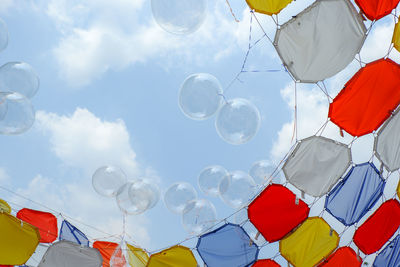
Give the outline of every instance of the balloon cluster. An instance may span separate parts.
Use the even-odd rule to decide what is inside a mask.
[[[97,169],[92,176],[92,183],[93,187],[98,194],[108,197],[115,197],[119,208],[124,214],[131,215],[135,215],[140,214],[154,207],[160,199],[160,190],[154,183],[150,183],[147,178],[137,179],[129,182],[126,175],[120,168],[113,166],[104,166]]]
[[[29,64],[22,62],[9,62],[0,67],[0,134],[11,135],[20,134],[31,128],[35,120],[35,113],[30,100],[36,93],[39,87],[39,79],[34,70]],[[0,19],[0,51],[2,51],[8,46],[8,33],[7,28],[4,22]]]

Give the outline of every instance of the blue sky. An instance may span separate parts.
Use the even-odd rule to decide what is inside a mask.
[[[133,179],[146,175],[154,177],[163,191],[174,182],[187,181],[194,185],[202,198],[206,197],[197,187],[197,176],[205,166],[219,164],[230,170],[249,170],[253,162],[263,159],[275,161],[285,154],[291,143],[293,112],[293,85],[285,72],[242,74],[242,83],[236,82],[226,94],[226,98],[241,97],[249,99],[259,108],[262,118],[261,127],[256,137],[247,144],[234,146],[222,141],[215,131],[213,118],[200,122],[191,120],[184,116],[178,106],[178,93],[180,85],[189,74],[201,72],[212,73],[225,88],[240,69],[247,46],[249,22],[249,13],[244,1],[230,4],[241,22],[235,23],[224,1],[209,1],[206,21],[199,31],[187,36],[175,36],[162,31],[153,21],[149,0],[93,0],[3,1],[0,5],[1,17],[7,24],[10,38],[8,48],[0,54],[0,65],[10,61],[23,61],[32,65],[38,73],[41,83],[39,92],[32,100],[38,115],[34,127],[26,133],[18,136],[1,136],[0,143],[3,152],[0,156],[0,182],[6,187],[113,234],[121,233],[121,215],[114,201],[97,195],[91,187],[91,175],[96,168],[105,164],[119,164]],[[152,250],[173,244],[187,237],[177,215],[169,213],[161,201],[154,209],[140,216],[130,216],[128,220],[128,232],[136,243]],[[299,137],[305,137],[314,133],[326,119],[328,105],[324,95],[313,86],[299,86]],[[381,40],[390,40],[393,27],[392,19],[386,19],[375,26],[362,51],[363,60],[369,61],[386,55],[387,44]],[[264,40],[250,52],[248,63],[250,70],[281,69],[281,63],[271,44]],[[359,67],[353,62],[349,67],[326,82],[333,96]],[[361,138],[355,158],[361,162],[369,159],[371,137]],[[297,1],[281,14],[282,22],[300,11],[312,1]],[[234,212],[218,199],[211,199],[217,208],[218,219]],[[34,208],[41,208],[0,190],[0,197]],[[259,15],[268,33],[273,37],[275,26],[270,18]],[[92,237],[101,238],[102,234],[76,224],[83,230],[89,232]],[[337,137],[337,128],[330,124],[327,129],[328,135]],[[260,30],[254,23],[253,38],[262,35]],[[393,52],[394,59],[399,55]]]

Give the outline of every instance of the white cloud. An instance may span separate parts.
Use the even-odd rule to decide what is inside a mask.
[[[12,0],[1,0],[0,5],[0,13],[5,13],[14,3],[14,1]]]
[[[5,169],[0,167],[0,184],[3,184],[9,182],[9,176],[6,171]]]

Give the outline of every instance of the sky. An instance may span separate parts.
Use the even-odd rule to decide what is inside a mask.
[[[209,73],[218,78],[225,89],[240,70],[248,47],[250,14],[245,1],[231,3],[233,11],[241,22],[235,22],[224,0],[209,0],[205,22],[197,32],[179,37],[165,32],[155,22],[151,13],[150,1],[138,0],[13,0],[0,0],[0,16],[8,26],[9,42],[7,49],[0,53],[0,65],[12,61],[23,61],[32,65],[40,78],[40,89],[32,101],[36,111],[36,124],[27,132],[17,136],[0,136],[0,184],[10,190],[104,231],[103,233],[76,222],[78,227],[94,239],[101,239],[107,236],[104,232],[117,235],[122,233],[122,216],[114,200],[97,195],[91,186],[91,176],[98,167],[109,164],[120,166],[130,178],[151,177],[164,192],[174,182],[185,181],[194,185],[200,197],[210,199],[217,208],[217,217],[222,219],[235,211],[218,199],[205,196],[197,187],[197,175],[208,165],[220,165],[231,171],[238,170],[248,171],[254,162],[265,159],[277,163],[294,143],[292,139],[293,129],[294,86],[290,78],[282,69],[282,64],[274,48],[265,38],[251,50],[246,66],[247,70],[282,70],[277,72],[243,73],[224,94],[228,99],[239,97],[248,99],[256,105],[261,115],[261,126],[256,136],[248,143],[236,146],[224,142],[217,134],[214,125],[214,117],[205,121],[192,121],[182,113],[178,105],[179,88],[186,77],[194,73]],[[170,213],[161,200],[156,207],[142,215],[127,217],[129,240],[151,251],[172,245],[188,237],[181,224],[180,216]],[[314,85],[298,85],[298,139],[305,138],[315,133],[326,120],[328,108],[326,96]],[[362,59],[367,62],[386,56],[394,26],[391,16],[375,24],[361,52]],[[355,60],[344,70],[326,82],[330,95],[335,96],[347,80],[360,68]],[[368,161],[372,152],[373,137],[369,135],[356,140],[353,147],[353,162],[358,163]],[[27,207],[44,210],[37,204],[2,190],[0,197],[12,202],[14,208]],[[281,24],[313,2],[308,0],[294,2],[278,16]],[[337,127],[330,122],[323,134],[347,143],[352,137],[341,138]],[[268,16],[258,15],[265,31],[273,37],[275,33],[275,23]],[[262,34],[261,29],[253,22],[252,37],[256,41]],[[391,58],[400,62],[398,52],[392,51]]]

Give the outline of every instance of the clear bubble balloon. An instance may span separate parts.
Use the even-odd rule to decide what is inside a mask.
[[[92,177],[92,183],[93,187],[98,194],[108,197],[114,197],[117,193],[119,188],[127,182],[127,178],[124,172],[120,168],[113,166],[102,166],[95,171]]]
[[[35,113],[32,105],[29,99],[18,93],[0,93],[0,134],[10,135],[14,135],[23,133],[31,128],[35,120]]]
[[[206,194],[212,196],[218,196],[219,194],[219,185],[223,178],[227,175],[228,175],[228,171],[224,168],[221,166],[214,165],[216,166],[210,166],[203,169],[198,178],[198,183],[201,190]]]
[[[205,19],[206,15],[206,0],[187,0],[183,1],[179,0],[151,0],[151,5],[153,16],[156,22],[166,31],[173,34],[182,35],[191,33],[197,30],[203,23]]]
[[[150,205],[150,201],[148,197],[148,192],[142,192],[141,194],[137,195],[132,199],[132,194],[139,192],[132,188],[137,181],[132,182],[130,181],[125,184],[119,188],[116,195],[116,199],[118,206],[123,213],[130,215],[135,215],[140,214],[146,211]]]
[[[256,106],[246,99],[236,98],[237,99],[230,100],[221,107],[217,115],[215,125],[218,133],[222,139],[231,144],[237,145],[246,143],[255,136],[259,128],[260,124],[260,114]]]
[[[220,84],[218,80],[213,76],[209,74],[203,73],[197,73],[199,74],[194,74],[185,79],[181,87],[179,94],[179,104],[182,111],[185,115],[192,119],[197,120],[203,120],[208,118],[217,112],[222,102],[222,89]]]
[[[212,227],[216,221],[216,210],[213,204],[209,201],[205,199],[195,199],[197,200],[190,201],[185,207],[182,214],[182,219],[183,225],[185,229],[189,234],[198,235]]]
[[[276,170],[276,166],[275,166],[268,161],[266,160],[261,160],[263,161],[258,161],[253,164],[249,172],[250,176],[252,176],[252,177],[256,183],[261,185],[268,181],[268,180],[272,178],[274,182],[280,182],[281,178],[280,176],[281,174],[280,172]]]
[[[134,182],[133,183],[132,185],[129,189],[129,194],[132,202],[135,206],[139,207],[139,210],[147,210],[152,208],[156,205],[159,200],[160,194],[159,188],[156,185],[143,180],[138,180]]]
[[[126,260],[123,251],[127,249],[126,248],[123,241],[118,246],[114,251],[111,257],[109,264],[110,267],[123,267],[127,266],[126,264]]]
[[[197,199],[197,193],[193,186],[191,184],[184,182],[180,182],[172,185],[166,192],[164,196],[164,201],[166,205],[169,210],[175,213],[180,214],[182,213],[187,203],[193,200]]]
[[[236,209],[245,206],[252,199],[256,192],[257,187],[255,183],[253,178],[246,173],[242,171],[233,171],[228,175],[224,177],[219,186],[220,195],[223,201],[229,206]]]
[[[9,62],[0,67],[0,92],[16,92],[21,94],[28,98],[32,98],[38,90],[39,86],[39,79],[33,68],[29,64],[22,62]]]
[[[4,21],[0,19],[0,52],[4,50],[7,47],[8,43],[8,32],[7,27]]]

